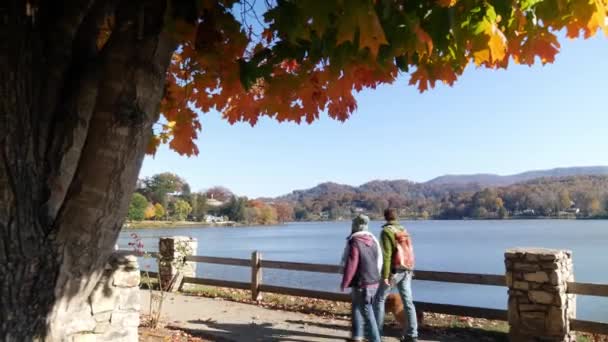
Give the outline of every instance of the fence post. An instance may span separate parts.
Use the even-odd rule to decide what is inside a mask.
[[[570,251],[535,248],[516,248],[505,251],[506,280],[509,295],[508,304],[508,319],[510,327],[509,337],[510,341],[519,342],[537,341],[558,342],[568,342],[576,340],[576,336],[570,329],[569,321],[575,317],[576,310],[575,301],[575,295],[566,293],[567,289],[567,282],[574,281],[572,262],[572,255]]]
[[[261,257],[262,259],[261,253],[257,251],[254,251],[251,256],[251,292],[252,300],[257,301],[261,300],[261,294],[259,290],[262,280]]]
[[[159,272],[162,290],[173,292],[178,290],[182,284],[183,277],[195,277],[196,269],[196,263],[192,262],[185,262],[184,259],[187,256],[196,254],[197,246],[197,239],[184,236],[174,236],[170,237],[161,237],[159,240]]]

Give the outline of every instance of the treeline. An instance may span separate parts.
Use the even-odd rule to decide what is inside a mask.
[[[210,223],[237,222],[247,224],[273,224],[278,222],[350,219],[358,213],[365,213],[376,219],[380,219],[385,208],[389,207],[398,208],[401,218],[430,219],[492,219],[540,217],[587,218],[608,218],[608,176],[576,176],[556,178],[541,178],[509,186],[482,188],[474,183],[463,185],[413,183],[408,181],[373,181],[358,187],[329,183],[325,183],[309,190],[295,191],[291,194],[274,199],[250,199],[233,194],[229,189],[217,186],[204,191],[191,192],[188,182],[173,173],[163,173],[140,180],[130,206],[128,218],[132,220],[152,220],[197,221]]]
[[[600,218],[608,216],[608,176],[574,176],[561,178],[544,178],[500,188],[487,188],[481,191],[470,193],[450,194],[442,199],[437,210],[437,217],[446,219],[471,218],[489,218],[526,217]]]
[[[136,191],[133,195],[128,212],[128,219],[133,221],[150,220],[190,221],[210,223],[222,223],[235,222],[247,224],[274,224],[292,220],[294,216],[292,207],[289,203],[282,201],[267,202],[238,196],[228,189],[220,186],[213,187],[205,191],[192,192],[188,183],[178,175],[166,172],[139,180]]]
[[[384,208],[391,207],[397,208],[403,218],[466,219],[464,218],[495,219],[514,217],[546,217],[593,218],[608,216],[608,176],[573,176],[558,178],[541,178],[523,183],[502,187],[491,187],[482,189],[474,184],[458,187],[447,185],[432,185],[400,181],[374,181],[357,188],[333,183],[324,183],[312,189],[295,192],[282,198],[293,202],[296,220],[326,220],[347,219],[360,212],[364,212],[379,219]]]

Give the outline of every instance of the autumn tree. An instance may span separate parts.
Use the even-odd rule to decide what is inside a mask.
[[[192,209],[189,203],[183,200],[179,199],[175,201],[170,203],[170,205],[171,219],[179,221],[184,221],[190,213]]]
[[[156,219],[164,219],[166,215],[166,212],[164,208],[160,203],[156,203],[154,206],[155,215],[154,215]]]
[[[156,215],[156,209],[154,205],[150,203],[147,207],[144,213],[144,218],[147,220],[154,219]]]
[[[190,194],[190,188],[188,184],[184,179],[173,173],[167,172],[163,173],[157,174],[151,177],[143,179],[144,188],[139,190],[146,195],[151,202],[160,203],[166,207],[168,204],[170,194],[176,194],[181,195],[185,193]]]
[[[146,215],[146,210],[149,205],[149,203],[146,198],[142,195],[136,192],[133,195],[129,206],[127,218],[131,220],[140,221],[144,219]]]
[[[266,1],[255,26],[247,21],[250,3],[231,0],[204,1],[190,0],[108,0],[54,1],[8,0],[0,4],[0,224],[0,300],[0,339],[21,341],[38,340],[58,341],[71,336],[69,321],[77,319],[103,271],[122,226],[146,149],[151,152],[163,141],[180,154],[193,155],[199,153],[194,141],[201,127],[197,111],[219,110],[228,122],[245,121],[253,124],[263,115],[280,121],[311,122],[324,112],[340,121],[348,118],[356,108],[354,92],[394,82],[400,72],[410,74],[410,82],[422,92],[441,82],[452,85],[470,63],[489,68],[505,68],[511,63],[531,64],[552,62],[560,47],[555,33],[564,29],[568,37],[591,36],[600,28],[605,29],[606,0],[587,1],[563,0],[558,7],[552,0],[526,1],[371,1]]]
[[[277,202],[272,205],[275,209],[277,217],[278,222],[288,222],[293,220],[294,218],[294,210],[293,206],[289,203],[285,202]]]
[[[265,205],[260,208],[260,211],[258,219],[258,223],[263,225],[276,224],[277,222],[277,213],[276,209],[272,206],[268,205]]]

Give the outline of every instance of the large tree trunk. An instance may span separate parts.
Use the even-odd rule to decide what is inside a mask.
[[[71,330],[70,320],[78,316],[101,274],[118,236],[152,130],[152,126],[158,117],[158,107],[163,94],[165,75],[175,45],[162,29],[167,7],[164,0],[106,0],[42,1],[8,0],[0,4],[0,341],[61,341],[67,339]],[[113,25],[108,41],[97,43],[102,25],[110,15]],[[28,3],[41,3],[38,9]]]

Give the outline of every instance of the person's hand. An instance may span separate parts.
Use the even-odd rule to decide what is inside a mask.
[[[390,286],[391,286],[389,279],[385,279],[383,280],[385,285]]]

